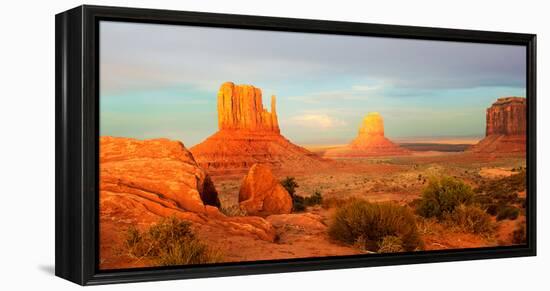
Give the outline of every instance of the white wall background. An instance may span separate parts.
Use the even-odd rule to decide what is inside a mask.
[[[550,264],[548,198],[549,185],[544,179],[549,177],[549,153],[550,143],[545,126],[550,126],[550,99],[547,80],[549,76],[550,22],[545,1],[475,1],[470,0],[450,1],[406,1],[304,1],[288,0],[266,1],[241,0],[231,1],[189,1],[185,0],[163,1],[90,1],[85,4],[121,6],[304,18],[471,29],[534,33],[538,34],[538,211],[539,256],[532,258],[506,259],[327,271],[248,276],[103,286],[96,290],[150,290],[286,290],[394,290],[540,290],[550,287],[548,275]],[[79,1],[59,0],[55,1],[3,1],[0,19],[0,69],[2,73],[0,84],[0,182],[0,289],[5,290],[61,290],[78,289],[76,285],[53,276],[54,264],[54,14],[84,3]]]

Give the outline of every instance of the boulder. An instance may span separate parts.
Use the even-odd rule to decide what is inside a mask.
[[[290,195],[274,176],[269,166],[261,164],[254,164],[243,179],[239,193],[239,206],[243,209],[250,215],[266,216],[273,214],[287,214],[291,212],[292,208],[292,199]]]

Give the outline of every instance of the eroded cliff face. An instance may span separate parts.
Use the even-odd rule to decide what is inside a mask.
[[[280,133],[276,111],[276,96],[271,96],[271,112],[267,111],[263,106],[262,99],[262,90],[251,85],[236,85],[231,82],[225,82],[220,88],[218,95],[218,120],[219,130],[238,130],[261,131],[266,131]]]
[[[346,147],[329,150],[325,153],[325,157],[357,157],[380,156],[384,156],[407,155],[411,153],[407,150],[400,147],[388,139],[384,135],[384,124],[382,116],[377,112],[371,112],[365,116],[360,126],[357,137]]]
[[[218,104],[218,131],[204,141],[190,149],[199,165],[208,171],[215,174],[220,173],[247,171],[254,164],[267,164],[274,169],[280,168],[299,169],[306,167],[322,166],[326,161],[307,150],[292,143],[280,134],[276,109],[276,101],[275,96],[271,96],[271,111],[267,111],[263,106],[261,89],[255,87],[251,85],[236,85],[230,82],[221,84],[217,98]]]
[[[527,128],[526,113],[527,106],[526,99],[522,97],[503,97],[498,99],[486,111],[486,137],[477,144],[471,147],[469,151],[481,153],[525,153],[526,147],[526,132]]]
[[[486,110],[486,136],[495,135],[526,135],[526,99],[519,97],[503,97],[505,98],[500,98],[490,107]]]

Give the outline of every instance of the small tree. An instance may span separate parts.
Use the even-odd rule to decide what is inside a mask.
[[[285,188],[290,195],[293,196],[295,195],[295,188],[298,188],[299,186],[295,180],[295,178],[293,177],[287,177],[281,181],[281,185]]]
[[[298,183],[296,182],[294,177],[288,177],[288,176],[280,182],[281,184],[287,191],[290,195],[292,199],[293,207],[293,211],[304,211],[306,206],[305,204],[305,200],[303,197],[296,195],[296,191],[295,189],[299,187]]]

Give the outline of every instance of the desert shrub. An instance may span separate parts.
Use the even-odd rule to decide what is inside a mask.
[[[232,205],[228,207],[221,207],[220,210],[224,215],[232,217],[241,216],[247,216],[247,212],[238,205]]]
[[[518,222],[520,223],[516,223],[516,226],[512,234],[512,240],[514,244],[525,244],[527,243],[526,232],[526,227],[524,222]]]
[[[494,232],[494,226],[490,216],[482,209],[477,206],[471,205],[467,205],[461,204],[455,208],[453,212],[447,212],[444,216],[444,220],[446,224],[457,227],[465,231],[470,232],[477,234],[488,234]]]
[[[503,206],[504,205],[496,203],[492,203],[485,206],[486,210],[487,213],[493,216],[496,216],[499,211]]]
[[[380,244],[379,253],[392,253],[401,252],[405,251],[403,247],[403,243],[401,239],[399,237],[393,236],[387,236],[383,238],[381,243]]]
[[[496,217],[497,221],[503,220],[505,219],[516,220],[520,213],[520,210],[517,208],[512,206],[504,206],[499,209],[497,214]]]
[[[318,205],[322,204],[323,200],[323,198],[321,192],[318,190],[316,190],[310,197],[306,197],[304,203],[308,206]]]
[[[280,181],[281,185],[285,188],[292,198],[293,208],[292,207],[293,212],[297,212],[304,211],[306,207],[306,203],[304,198],[302,196],[296,195],[296,191],[295,189],[299,187],[299,186],[294,177],[286,177],[286,178]]]
[[[296,191],[294,190],[299,187],[299,186],[295,180],[295,178],[293,177],[287,177],[280,182],[281,184],[287,191],[291,196],[294,196]]]
[[[350,244],[363,243],[365,249],[378,252],[383,245],[384,238],[391,236],[398,238],[401,242],[400,244],[403,250],[410,251],[423,248],[423,243],[417,230],[414,213],[408,208],[391,203],[371,203],[359,200],[352,200],[352,201],[338,208],[329,227],[328,232],[331,238]]]
[[[444,177],[440,179],[432,179],[424,190],[417,208],[417,213],[422,216],[427,218],[432,217],[436,217],[440,219],[447,213],[452,213],[457,206],[463,204],[470,204],[473,199],[473,193],[470,187],[461,181],[451,177]]]
[[[142,232],[134,227],[130,227],[127,232],[126,243],[130,255],[141,258],[145,257],[151,259],[161,266],[213,263],[221,261],[221,256],[218,252],[213,250],[195,236],[190,226],[190,223],[173,217],[162,219],[162,220],[148,229]]]
[[[519,199],[517,193],[521,191],[525,190],[526,184],[526,174],[525,169],[521,168],[517,173],[508,177],[504,177],[499,179],[490,180],[483,183],[474,190],[479,196],[484,195],[488,197],[497,202],[511,204],[518,203]]]

